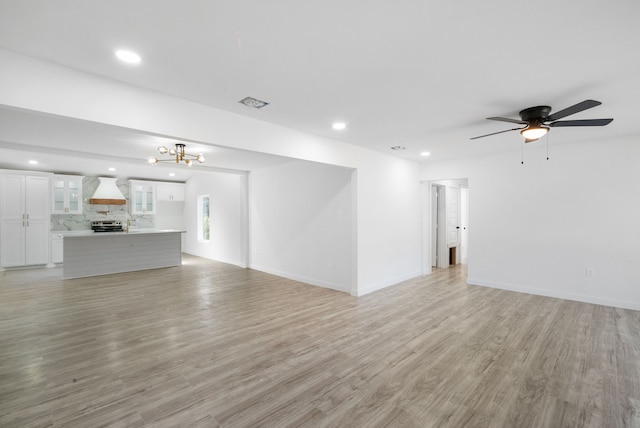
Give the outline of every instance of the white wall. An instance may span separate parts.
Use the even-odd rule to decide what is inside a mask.
[[[199,173],[189,180],[186,185],[186,201],[184,205],[184,222],[186,232],[183,236],[184,252],[190,254],[246,267],[246,232],[247,228],[246,205],[246,174],[213,173]],[[210,242],[198,242],[198,226],[197,221],[198,199],[199,195],[210,195]]]
[[[206,106],[77,71],[0,49],[0,104],[13,107],[124,127],[149,133],[189,140],[203,144],[214,144],[357,169],[356,215],[357,219],[357,242],[353,252],[358,270],[354,280],[357,286],[353,294],[363,294],[421,274],[421,225],[417,163],[335,140],[313,135]],[[190,252],[199,249],[192,246]]]
[[[154,226],[156,229],[167,230],[165,229],[185,230],[184,211],[185,202],[165,201],[157,201],[157,202]],[[181,237],[182,241],[181,249],[184,253],[186,234],[183,233]]]
[[[640,224],[636,219],[640,210],[640,179],[637,173],[640,162],[640,145],[630,138],[610,141],[590,141],[551,146],[551,159],[547,162],[544,144],[526,146],[524,166],[520,164],[520,152],[514,152],[463,160],[424,164],[421,173],[422,180],[432,180],[450,177],[469,177],[469,283],[600,304],[640,310],[640,274],[636,267],[640,254]],[[586,268],[594,269],[595,278],[586,278]]]
[[[420,185],[418,179],[418,164],[409,162],[396,158],[387,159],[382,154],[378,157],[370,156],[366,165],[357,171],[358,275],[358,295],[362,295],[420,275],[422,271],[422,249],[421,242],[422,230]]]
[[[352,170],[304,161],[293,161],[288,163],[254,171],[249,174],[250,215],[251,267],[260,270],[312,284],[352,293],[353,266],[352,253],[354,230],[352,214],[352,193],[351,180]]]
[[[155,218],[155,223],[154,227],[157,229],[169,229],[184,230],[185,226],[184,217],[184,208],[185,202],[163,201],[157,201],[156,213]]]

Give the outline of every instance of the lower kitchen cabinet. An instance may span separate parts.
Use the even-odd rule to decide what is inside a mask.
[[[57,233],[51,234],[51,263],[63,263],[63,245],[64,235]]]

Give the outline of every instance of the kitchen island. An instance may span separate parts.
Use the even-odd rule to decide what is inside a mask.
[[[64,236],[64,248],[63,279],[69,279],[166,267],[177,266],[181,265],[181,235],[185,231],[177,230],[136,230],[127,232],[96,233],[85,235]]]

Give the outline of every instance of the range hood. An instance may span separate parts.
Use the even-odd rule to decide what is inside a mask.
[[[116,178],[99,177],[99,184],[93,196],[90,200],[90,204],[117,205],[122,205],[126,204],[126,199],[116,185]]]

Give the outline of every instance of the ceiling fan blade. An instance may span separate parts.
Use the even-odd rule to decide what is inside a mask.
[[[521,124],[527,124],[527,122],[521,120],[508,118],[500,117],[490,117],[486,119],[493,120],[507,122]]]
[[[512,128],[514,129],[510,129],[496,132],[479,136],[473,137],[469,139],[473,140],[486,137],[503,133],[513,131],[524,129],[525,128]]]
[[[553,127],[561,127],[584,126],[604,126],[608,124],[614,120],[609,118],[607,119],[599,119],[577,120],[559,121],[553,122],[548,124],[548,126]]]
[[[589,109],[602,104],[601,102],[593,100],[586,100],[569,107],[552,114],[545,118],[545,122],[548,121],[555,121],[564,117],[575,114],[582,111]]]

